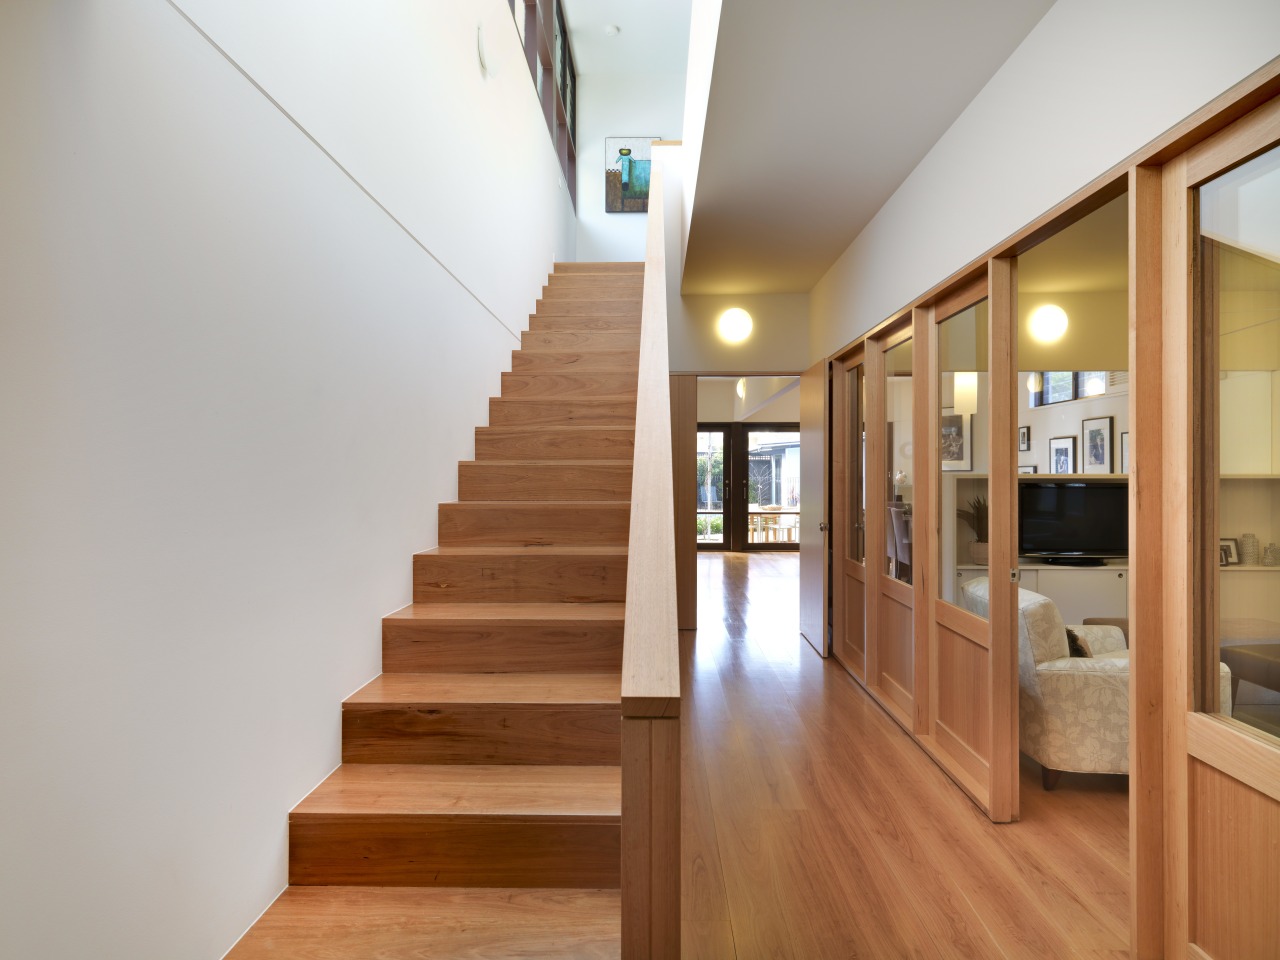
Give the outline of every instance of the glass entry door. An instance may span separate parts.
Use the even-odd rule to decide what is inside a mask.
[[[697,499],[698,546],[702,549],[726,549],[736,551],[759,549],[798,549],[800,538],[800,448],[798,424],[719,424],[703,423],[698,426]]]

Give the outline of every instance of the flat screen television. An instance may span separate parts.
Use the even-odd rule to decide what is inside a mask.
[[[1036,481],[1019,483],[1019,526],[1018,547],[1020,556],[1043,558],[1048,562],[1067,563],[1099,563],[1105,558],[1128,556],[1128,494],[1126,482],[1075,482]]]

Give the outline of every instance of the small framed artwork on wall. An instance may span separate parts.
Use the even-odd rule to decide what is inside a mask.
[[[1053,438],[1049,441],[1050,449],[1050,474],[1072,474],[1076,472],[1076,436],[1071,436]]]
[[[943,408],[941,412],[940,425],[940,458],[943,471],[968,471],[972,469],[972,425],[973,415],[956,414],[953,408]]]
[[[1038,469],[1037,465],[1019,465],[1017,469],[1018,474],[1038,474]]]
[[[1020,426],[1018,430],[1018,451],[1025,452],[1031,450],[1030,441],[1030,426]]]
[[[1092,473],[1109,474],[1113,472],[1113,417],[1106,416],[1082,420],[1082,456],[1083,464],[1081,472],[1088,474]]]

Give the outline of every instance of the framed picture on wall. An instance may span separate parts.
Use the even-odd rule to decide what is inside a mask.
[[[1129,432],[1125,431],[1120,434],[1120,472],[1127,475],[1130,471],[1129,446]]]
[[[1071,436],[1053,438],[1049,441],[1050,451],[1050,474],[1072,474],[1076,472],[1076,436]]]
[[[1038,465],[1019,465],[1017,469],[1018,474],[1038,474]]]
[[[1113,417],[1107,416],[1082,420],[1082,473],[1088,474],[1093,473],[1108,474],[1113,473]]]
[[[1030,451],[1031,447],[1030,442],[1030,430],[1029,426],[1020,426],[1018,430],[1018,451],[1023,452]]]
[[[956,414],[953,408],[943,408],[941,412],[940,427],[940,458],[943,471],[972,471],[972,427],[973,415]]]
[[[1236,565],[1240,564],[1240,549],[1238,540],[1234,538],[1220,538],[1219,543],[1219,565],[1223,566]]]

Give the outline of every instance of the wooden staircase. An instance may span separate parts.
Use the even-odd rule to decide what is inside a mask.
[[[476,460],[459,464],[459,500],[439,507],[439,547],[413,557],[413,603],[383,620],[383,673],[342,704],[342,765],[294,809],[289,818],[289,887],[230,953],[229,960],[466,957],[618,958],[620,951],[621,669],[642,275],[642,264],[558,264],[490,411],[490,425],[476,430]]]

